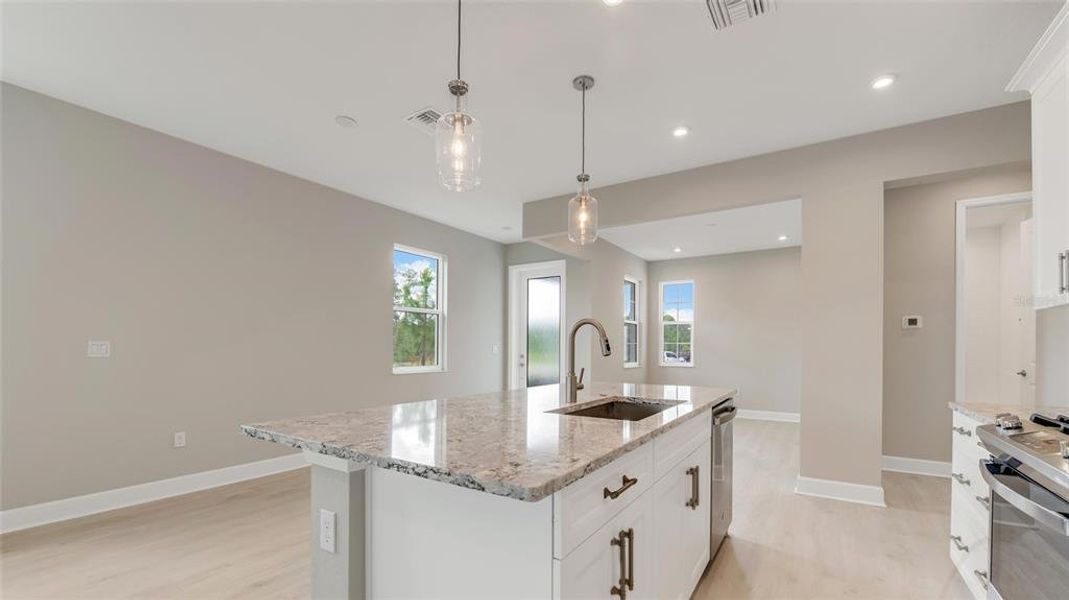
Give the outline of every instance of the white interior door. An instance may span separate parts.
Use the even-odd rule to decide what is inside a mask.
[[[510,365],[509,369],[510,387],[515,389],[559,383],[563,374],[564,348],[563,324],[565,293],[565,261],[555,261],[547,263],[510,266]]]
[[[1036,398],[1035,370],[1036,366],[1036,335],[1035,312],[1030,303],[1020,302],[1019,334],[1020,364],[1025,375],[1021,377],[1020,400],[1022,404],[1034,405]],[[1018,292],[1020,298],[1029,298],[1033,288],[1034,265],[1033,260],[1034,221],[1031,217],[1020,222],[1020,252],[1021,286]]]

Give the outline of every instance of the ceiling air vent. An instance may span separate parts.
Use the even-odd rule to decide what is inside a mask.
[[[436,124],[442,113],[430,107],[426,107],[406,116],[403,120],[426,134],[433,136],[435,133]]]
[[[775,12],[775,0],[705,0],[715,29],[720,30],[749,19]]]

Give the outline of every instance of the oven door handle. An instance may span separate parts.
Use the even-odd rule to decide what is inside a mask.
[[[1001,466],[998,462],[988,459],[981,459],[979,465],[982,478],[987,482],[991,490],[1016,508],[1047,528],[1054,530],[1069,538],[1069,518],[1047,508],[1023,496],[1004,483],[1001,479],[1020,476],[1001,473],[997,474],[991,470],[1001,470]]]

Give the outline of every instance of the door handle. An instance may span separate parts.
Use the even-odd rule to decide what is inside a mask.
[[[1026,370],[1023,369],[1016,372],[1016,375],[1018,375],[1023,378],[1027,377],[1028,374]]]
[[[700,467],[696,465],[686,470],[687,475],[691,476],[691,498],[686,502],[686,506],[694,510],[700,505],[700,488],[699,481],[700,477],[699,472]]]
[[[1069,250],[1067,250],[1058,254],[1059,266],[1059,293],[1064,293],[1069,292]]]

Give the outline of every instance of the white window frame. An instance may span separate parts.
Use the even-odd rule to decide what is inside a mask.
[[[672,367],[691,368],[695,366],[696,329],[695,320],[668,322],[663,321],[664,311],[664,288],[669,285],[680,284],[690,284],[692,288],[692,303],[695,319],[697,314],[697,300],[696,285],[694,280],[674,280],[659,282],[659,296],[658,300],[659,310],[657,318],[660,325],[658,329],[658,364],[662,367]],[[667,323],[690,324],[690,341],[691,350],[689,363],[665,363],[664,358],[664,331]]]
[[[447,259],[445,255],[435,252],[411,246],[395,243],[390,254],[391,266],[391,279],[393,275],[393,268],[394,252],[398,251],[432,258],[438,261],[438,272],[436,309],[391,306],[391,323],[395,311],[432,314],[438,315],[438,326],[436,346],[436,364],[423,366],[393,366],[393,343],[391,334],[391,356],[392,374],[440,373],[447,371],[446,361],[447,303]]]
[[[634,296],[635,306],[635,319],[630,321],[625,318],[624,321],[623,333],[624,349],[623,356],[624,362],[623,367],[626,369],[641,368],[643,360],[643,351],[645,344],[643,343],[644,329],[642,324],[643,296],[643,286],[641,280],[625,274],[624,279],[624,283],[632,283],[635,288]],[[627,325],[632,324],[636,326],[636,362],[626,362]]]

